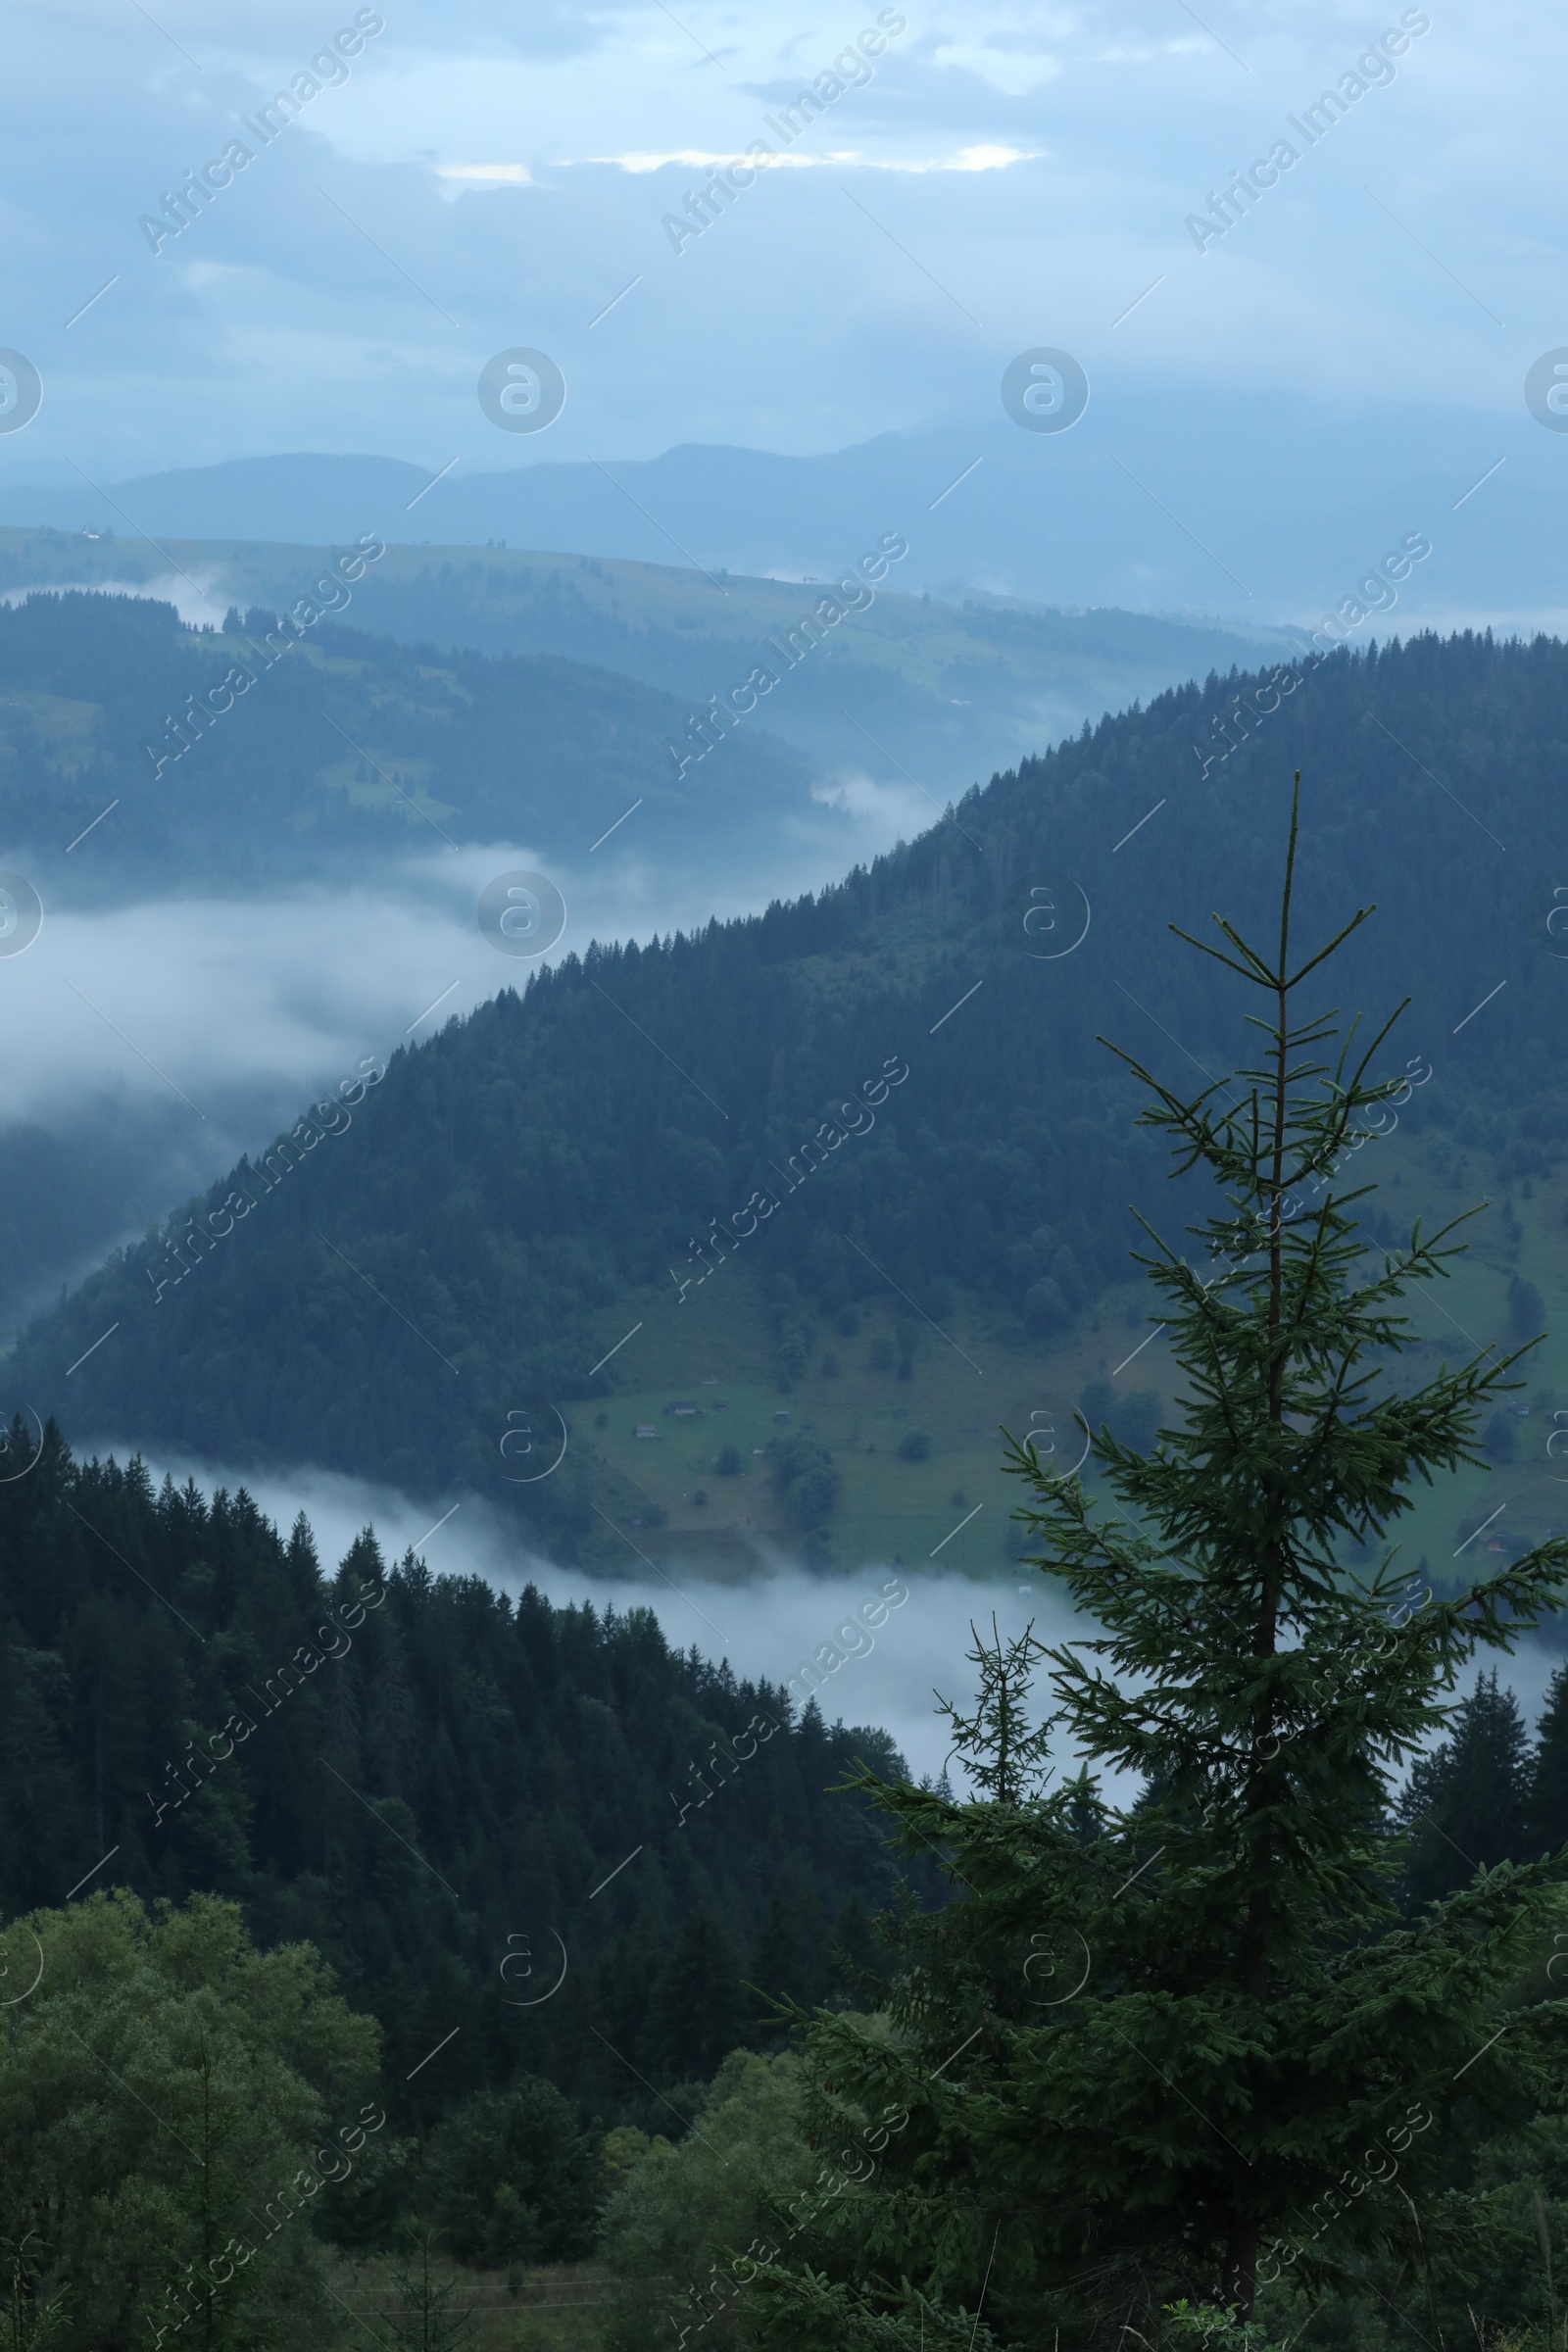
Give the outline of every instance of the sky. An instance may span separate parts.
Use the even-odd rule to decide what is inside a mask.
[[[0,433],[0,482],[101,478],[287,450],[375,451],[437,468],[648,457],[690,439],[807,454],[960,420],[997,423],[1008,363],[1039,349],[1068,353],[1098,403],[1168,436],[1170,462],[1210,469],[1236,442],[1287,488],[1308,413],[1324,465],[1383,474],[1492,460],[1506,425],[1514,469],[1555,484],[1568,450],[1524,408],[1528,368],[1568,337],[1560,263],[1562,151],[1556,116],[1568,26],[1512,6],[1243,8],[1147,0],[1114,9],[914,0],[909,11],[774,4],[497,7],[475,0],[357,10],[342,1],[13,0],[1,202],[8,267],[2,342],[38,371],[43,399],[29,424]],[[517,349],[545,354],[565,395],[554,421],[526,432],[493,420],[477,394],[484,366]],[[137,221],[235,138],[255,154],[185,226],[153,241]],[[1299,155],[1218,234],[1186,223],[1283,139]],[[691,235],[684,199],[760,141],[774,153]],[[322,83],[266,147],[242,125],[275,91]],[[1288,125],[1325,90],[1365,83],[1311,143]],[[778,110],[814,86],[823,109],[789,140]]]

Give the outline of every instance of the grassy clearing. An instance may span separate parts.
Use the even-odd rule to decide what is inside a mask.
[[[834,1563],[846,1569],[881,1560],[991,1578],[1005,1570],[1015,1485],[1001,1470],[1004,1427],[1021,1436],[1044,1422],[1059,1428],[1089,1383],[1108,1379],[1119,1395],[1153,1389],[1168,1419],[1180,1385],[1165,1340],[1150,1333],[1145,1286],[1135,1279],[1102,1294],[1064,1346],[1019,1346],[1014,1325],[968,1297],[940,1328],[918,1318],[893,1291],[857,1308],[851,1333],[820,1317],[807,1370],[786,1388],[777,1379],[764,1306],[751,1272],[732,1261],[675,1306],[671,1294],[649,1294],[626,1309],[644,1327],[618,1361],[625,1386],[596,1414],[581,1410],[577,1438],[593,1466],[596,1497],[648,1556],[738,1582],[769,1555],[800,1556],[802,1535],[782,1522],[770,1473],[780,1439],[801,1432],[826,1446],[843,1483],[829,1537]],[[1519,1546],[1568,1525],[1568,1460],[1548,1457],[1548,1441],[1568,1458],[1568,1172],[1509,1189],[1488,1167],[1484,1151],[1430,1132],[1370,1148],[1366,1174],[1381,1186],[1370,1206],[1405,1229],[1417,1213],[1429,1228],[1490,1194],[1492,1203],[1465,1228],[1470,1248],[1447,1284],[1410,1300],[1410,1319],[1423,1344],[1408,1365],[1412,1381],[1507,1333],[1509,1280],[1518,1273],[1541,1291],[1549,1337],[1523,1367],[1525,1387],[1510,1402],[1516,1457],[1422,1488],[1396,1534],[1412,1571],[1423,1556],[1436,1578],[1495,1568],[1498,1547]],[[906,1459],[899,1449],[912,1431],[930,1440],[925,1459]],[[897,1370],[911,1324],[916,1332],[906,1379]],[[1478,1522],[1496,1510],[1501,1516],[1459,1551]]]

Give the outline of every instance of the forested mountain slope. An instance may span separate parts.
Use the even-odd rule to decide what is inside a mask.
[[[598,1498],[618,1518],[639,1515],[632,1415],[598,1441],[596,1417],[618,1396],[700,1403],[697,1381],[791,1381],[861,1314],[906,1319],[893,1345],[950,1366],[992,1451],[1005,1384],[984,1385],[983,1339],[1015,1361],[1079,1327],[1136,1241],[1128,1201],[1175,1228],[1180,1205],[1133,1120],[1140,1090],[1097,1039],[1113,1035],[1182,1088],[1247,1043],[1218,1012],[1202,959],[1174,952],[1168,922],[1205,931],[1217,897],[1246,924],[1267,907],[1292,768],[1305,773],[1299,893],[1305,928],[1372,900],[1380,910],[1343,958],[1336,989],[1368,1008],[1416,1000],[1378,1066],[1423,1065],[1404,1131],[1484,1109],[1486,1155],[1516,1178],[1547,1169],[1568,1127],[1560,1040],[1567,969],[1545,928],[1553,868],[1568,871],[1561,777],[1568,731],[1568,651],[1465,635],[1172,692],[973,792],[929,833],[817,898],[645,948],[592,949],[396,1057],[364,1102],[302,1121],[293,1152],[255,1157],[27,1331],[8,1371],[12,1397],[122,1436],[193,1446],[215,1460],[316,1459],[440,1494],[471,1485],[518,1506],[557,1545],[589,1542]],[[780,1525],[806,1532],[830,1520],[848,1460],[795,1425],[760,1447]],[[509,1433],[542,1398],[560,1407],[574,1436],[557,1473],[525,1485]]]

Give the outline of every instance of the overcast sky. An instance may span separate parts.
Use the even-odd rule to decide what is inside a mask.
[[[342,0],[12,0],[1,193],[7,276],[3,342],[38,368],[44,405],[25,430],[0,434],[0,482],[114,475],[288,449],[371,450],[438,467],[648,455],[692,438],[805,453],[967,417],[998,419],[1002,370],[1021,350],[1063,348],[1085,368],[1097,399],[1172,406],[1188,435],[1241,413],[1264,436],[1278,403],[1281,476],[1303,399],[1337,427],[1364,425],[1388,466],[1406,473],[1464,423],[1518,425],[1530,362],[1568,338],[1560,254],[1560,106],[1568,29],[1548,13],[1502,6],[1237,8],[1222,0],[1130,0],[1118,9],[916,0],[874,61],[834,69],[879,11],[851,5],[506,6],[475,0],[387,0],[383,25],[265,149],[240,122],[367,15]],[[568,387],[561,417],[534,435],[496,429],[476,398],[483,363],[515,346],[546,352]],[[236,137],[257,151],[195,220],[153,250],[137,220]],[[662,218],[760,139],[780,156],[678,251]],[[1201,253],[1185,220],[1282,139],[1300,157]],[[1345,78],[1371,83],[1311,145],[1286,122]],[[821,75],[825,111],[788,146],[765,121]],[[1535,432],[1529,459],[1549,481],[1568,458],[1560,435]],[[1357,62],[1386,31],[1400,52],[1376,83]]]

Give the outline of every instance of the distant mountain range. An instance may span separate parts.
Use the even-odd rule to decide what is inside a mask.
[[[1156,433],[1145,407],[1093,401],[1078,426],[1056,436],[1020,431],[1004,418],[919,432],[891,431],[851,449],[803,457],[706,445],[678,446],[652,460],[555,462],[544,448],[511,469],[436,452],[429,466],[360,454],[263,456],[91,487],[82,482],[0,487],[0,522],[103,528],[191,539],[287,539],[310,545],[373,529],[390,541],[547,548],[761,575],[831,577],[880,532],[902,531],[911,546],[904,585],[949,598],[990,593],[1070,607],[1104,605],[1250,626],[1310,622],[1347,596],[1403,531],[1425,531],[1437,557],[1402,599],[1402,616],[1545,616],[1568,609],[1562,445],[1529,418],[1449,417],[1424,437],[1422,474],[1390,472],[1386,440],[1305,407],[1281,419],[1274,401],[1266,446],[1248,416],[1175,392],[1162,403]],[[1277,466],[1282,423],[1294,452],[1288,477]]]

